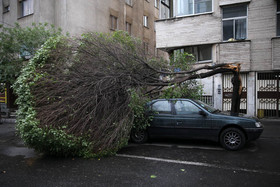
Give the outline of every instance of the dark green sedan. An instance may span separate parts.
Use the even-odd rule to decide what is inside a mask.
[[[160,137],[198,139],[210,140],[218,142],[226,149],[231,150],[239,150],[249,141],[259,138],[263,130],[262,124],[255,118],[251,118],[235,116],[231,116],[212,107],[198,100],[186,99],[159,99],[151,101],[147,104],[149,113],[153,115],[153,118],[149,127],[145,130],[132,131],[131,136],[132,141],[136,143],[144,143],[150,138]]]

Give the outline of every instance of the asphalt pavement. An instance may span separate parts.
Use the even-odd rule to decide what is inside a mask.
[[[258,140],[248,144],[243,150],[234,152],[224,150],[216,143],[201,141],[187,141],[159,140],[143,145],[130,144],[118,152],[116,156],[92,159],[74,158],[60,158],[47,156],[36,152],[32,149],[27,148],[16,134],[14,121],[10,120],[5,121],[0,126],[0,186],[6,187],[13,186],[125,186],[276,186],[280,186],[280,120],[275,119],[271,120],[266,119],[262,121],[265,127],[264,132]]]

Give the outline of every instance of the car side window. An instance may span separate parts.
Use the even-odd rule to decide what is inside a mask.
[[[175,108],[177,116],[178,115],[192,114],[196,113],[197,114],[200,110],[199,108],[192,103],[188,101],[177,101],[175,104]]]
[[[171,106],[170,102],[166,101],[158,101],[153,104],[152,105],[152,111],[153,111],[159,114],[171,114]]]

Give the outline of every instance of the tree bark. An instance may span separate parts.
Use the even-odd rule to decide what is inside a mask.
[[[234,76],[231,81],[232,81],[233,87],[232,101],[231,110],[231,115],[235,116],[239,116],[238,115],[240,111],[240,103],[242,91],[242,82],[240,74],[240,64],[238,64],[236,69],[237,70],[233,72],[234,74]]]

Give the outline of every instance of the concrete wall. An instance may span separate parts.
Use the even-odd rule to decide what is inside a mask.
[[[213,13],[209,13],[198,15],[173,18],[161,20],[156,21],[156,34],[157,48],[161,48],[163,49],[177,47],[197,45],[213,43],[222,42],[222,33],[220,9],[218,5],[218,1],[216,0],[213,7]]]
[[[93,31],[104,32],[108,32],[110,28],[110,6],[113,6],[112,10],[115,10],[115,12],[119,13],[119,4],[115,9],[115,3],[111,4],[110,0],[103,1],[93,0],[89,1],[81,0],[61,0],[55,2],[55,25],[62,28],[65,32],[69,32],[71,35],[78,36],[83,33]],[[118,15],[119,21],[124,18]]]
[[[272,41],[272,59],[273,57],[272,64],[272,69],[275,70],[280,70],[280,38],[273,38]]]
[[[0,7],[0,19],[1,17],[0,22],[1,22],[0,24],[3,24],[6,26],[11,25],[13,25],[17,20],[18,16],[17,3],[19,2],[15,1],[10,1],[10,11],[5,13],[3,13],[2,1],[1,0]],[[4,24],[8,24],[9,25],[6,25]]]
[[[70,35],[79,36],[83,33],[88,32],[111,32],[110,27],[110,15],[115,15],[118,19],[118,30],[126,30],[126,22],[130,22],[132,25],[132,35],[141,39],[149,44],[149,48],[153,53],[155,50],[155,37],[154,20],[158,19],[159,9],[154,7],[154,1],[138,0],[133,0],[133,6],[126,5],[125,0],[51,0],[33,0],[34,4],[34,13],[25,17],[19,18],[19,3],[15,0],[11,0],[10,11],[6,13],[2,14],[2,3],[0,3],[0,21],[10,24],[17,22],[23,26],[30,26],[33,22],[37,23],[41,22],[53,24],[57,27],[61,27],[64,33],[68,32]],[[149,16],[149,27],[145,28],[143,25],[143,16],[145,15]]]
[[[276,36],[276,0],[214,0],[214,12],[201,15],[186,16],[177,18],[173,18],[156,21],[156,29],[157,48],[164,49],[168,51],[181,47],[188,46],[195,46],[205,44],[213,44],[212,53],[213,63],[223,63],[236,62],[241,63],[241,71],[248,72],[247,81],[248,84],[247,89],[248,98],[247,99],[247,113],[252,115],[256,114],[256,90],[255,86],[256,82],[256,72],[280,70],[280,38]],[[247,39],[244,41],[222,42],[222,7],[225,6],[238,4],[241,3],[248,3],[247,35]],[[222,75],[215,75],[212,82],[206,79],[201,82],[206,85],[205,90],[209,93],[209,85],[213,85],[214,106],[222,110],[222,95],[217,92],[219,85],[222,85]]]
[[[247,3],[252,1],[250,0],[220,0],[219,3],[220,6],[229,5],[241,3]]]
[[[249,41],[243,41],[239,42],[227,42],[219,44],[219,63],[241,63],[241,70],[244,71],[248,71],[250,70],[251,60],[250,52],[251,46],[251,42]]]
[[[256,72],[249,72],[247,78],[247,114],[252,116],[256,115]]]
[[[242,71],[260,71],[273,70],[273,67],[277,67],[276,57],[273,66],[272,61],[272,45],[271,38],[276,37],[276,0],[214,0],[214,12],[203,15],[186,16],[184,17],[160,20],[156,21],[156,29],[157,48],[171,50],[178,47],[199,45],[206,44],[217,44],[222,42],[222,22],[221,7],[225,5],[233,5],[237,3],[248,3],[248,36],[246,42],[225,42],[220,44],[220,53],[214,49],[213,53],[218,53],[217,59],[217,63],[230,62],[242,62]]]
[[[10,3],[10,11],[6,13],[2,13],[3,7],[2,9],[2,4],[1,2],[0,15],[1,13],[0,21],[3,23],[7,23],[11,25],[12,25],[16,22],[17,22],[24,27],[29,26],[33,23],[40,23],[38,22],[54,24],[55,18],[54,19],[55,11],[54,7],[55,1],[56,0],[47,0],[49,1],[43,0],[33,0],[34,2],[34,13],[30,15],[24,17],[20,17],[19,3],[16,1],[11,0]]]
[[[166,20],[157,21],[156,23],[157,33],[156,37],[157,43],[157,48],[162,48],[179,47],[197,45],[221,42],[221,22],[220,18],[212,16],[212,14],[208,14],[206,15],[202,15],[198,16],[181,18],[177,18]],[[204,31],[207,29],[207,32]]]
[[[272,50],[271,39],[276,36],[276,0],[251,0],[248,10],[248,39],[251,40],[251,49],[252,63],[251,70],[253,71],[268,70],[272,70],[272,58],[271,54]]]

